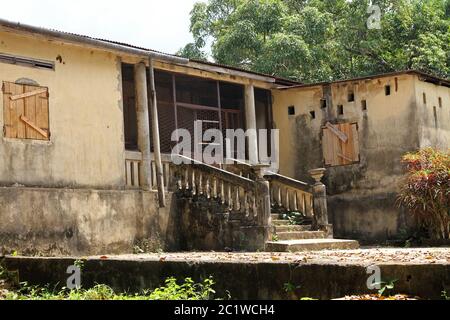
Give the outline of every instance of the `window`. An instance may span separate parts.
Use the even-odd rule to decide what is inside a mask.
[[[327,100],[325,99],[321,99],[320,102],[321,109],[326,109],[327,107]]]
[[[359,147],[358,128],[357,123],[352,123],[332,124],[328,122],[325,127],[322,128],[322,144],[324,161],[326,166],[333,166],[348,165],[356,163],[360,161]]]
[[[295,114],[295,106],[289,106],[288,109],[288,115],[290,116],[294,116]]]
[[[337,106],[338,114],[339,115],[344,115],[344,109],[343,105],[339,105]]]
[[[426,93],[423,93],[423,103],[426,104],[427,104],[427,98]]]
[[[386,96],[390,96],[391,94],[391,87],[390,85],[386,85],[385,88],[385,94]]]
[[[312,119],[315,119],[316,118],[316,114],[315,111],[311,111],[310,114]]]
[[[348,95],[348,102],[354,102],[355,100],[355,96],[353,92],[350,92]]]
[[[40,140],[49,140],[50,136],[49,125],[48,88],[43,87],[19,84],[8,82],[3,82],[4,122],[4,137],[10,138]]]
[[[395,92],[399,91],[398,90],[398,79],[396,76],[395,81]]]
[[[363,111],[367,111],[367,102],[366,100],[362,100],[361,103],[362,112]]]

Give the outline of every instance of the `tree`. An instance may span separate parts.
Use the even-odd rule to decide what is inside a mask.
[[[204,51],[207,42],[211,42],[212,58],[217,62],[305,82],[326,81],[405,69],[418,69],[448,78],[450,73],[450,0],[379,0],[375,3],[380,6],[382,14],[380,30],[367,28],[369,0],[210,0],[195,4],[191,12],[191,23],[190,30],[194,38],[194,43],[186,46],[179,53],[187,57],[206,58]]]

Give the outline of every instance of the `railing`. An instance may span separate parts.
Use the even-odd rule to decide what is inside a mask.
[[[127,188],[138,188],[141,186],[140,179],[140,174],[142,159],[142,153],[138,151],[125,151],[125,162],[126,182]],[[172,169],[172,165],[171,156],[163,153],[162,158],[163,170],[163,174],[164,184],[167,191],[171,185]],[[152,154],[151,169],[151,176],[152,190],[157,190],[156,165],[154,160],[154,156]]]
[[[173,165],[172,169],[176,171],[175,173],[177,189],[192,196],[202,196],[208,199],[217,200],[224,208],[230,212],[243,214],[248,218],[255,221],[259,225],[267,225],[270,212],[269,205],[265,196],[269,194],[265,184],[238,175],[200,162],[189,159],[190,164]]]
[[[140,178],[139,180],[140,172],[140,168],[142,161],[142,153],[134,151],[125,151],[125,164],[126,180],[126,184],[128,188],[140,188]]]
[[[278,174],[273,173],[267,170],[263,177],[270,182],[270,198],[272,206],[282,208],[287,211],[294,212],[300,212],[304,214],[308,217],[314,217],[314,199],[312,186],[306,183]],[[269,166],[253,166],[245,162],[234,159],[228,159],[234,163],[232,164],[225,165],[226,170],[247,178],[254,180],[258,177],[255,171],[255,167],[264,170],[264,168]]]
[[[312,186],[311,186],[306,183],[299,181],[277,174],[270,174],[264,176],[270,182],[270,190],[271,202],[273,206],[280,207],[289,212],[300,212],[309,217],[314,217],[314,199]]]
[[[171,182],[172,176],[172,162],[171,155],[169,154],[162,154],[161,157],[163,169],[163,177],[164,185],[166,190],[170,190],[172,181]],[[154,156],[152,153],[151,170],[151,179],[152,189],[157,191],[156,163],[155,162]]]

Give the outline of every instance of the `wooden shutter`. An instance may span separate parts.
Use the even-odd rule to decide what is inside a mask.
[[[322,142],[323,154],[326,166],[335,166],[352,164],[358,162],[360,157],[359,150],[358,127],[357,123],[352,123],[334,124],[327,123],[327,125],[322,128]]]
[[[48,94],[48,88],[28,85],[17,84],[9,82],[3,82],[4,133],[7,138],[42,140],[49,140],[50,135],[49,130],[49,117]]]

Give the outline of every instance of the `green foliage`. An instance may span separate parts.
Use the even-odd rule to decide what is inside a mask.
[[[206,60],[207,54],[203,50],[208,42],[212,43],[212,58],[217,62],[306,82],[326,81],[405,69],[418,69],[446,77],[450,76],[450,0],[379,0],[374,2],[380,6],[382,13],[380,30],[367,28],[369,0],[210,0],[195,4],[191,12],[191,23],[190,30],[195,40],[177,53],[187,57]]]
[[[283,214],[283,219],[288,220],[290,225],[303,225],[306,223],[311,222],[303,213],[299,212],[288,212]]]
[[[301,288],[301,286],[297,286],[290,282],[284,284],[283,288],[286,293],[294,293]]]
[[[409,153],[402,158],[407,171],[406,178],[402,185],[398,200],[399,205],[404,206],[414,217],[419,225],[427,229],[430,237],[434,239],[450,239],[450,153],[445,153],[429,148],[413,153]]]
[[[66,288],[59,290],[51,289],[47,287],[31,286],[24,282],[19,283],[18,274],[7,270],[0,264],[0,299],[11,300],[204,300],[213,299],[215,294],[213,287],[215,283],[211,277],[200,283],[196,283],[190,278],[185,279],[184,283],[178,284],[175,278],[169,278],[165,281],[165,285],[153,291],[145,291],[140,294],[129,294],[123,293],[119,294],[115,293],[113,289],[106,285],[97,285],[90,289],[78,289],[70,290]]]
[[[186,278],[184,284],[178,284],[175,278],[168,278],[166,281],[164,286],[153,291],[149,296],[150,300],[207,300],[211,298],[215,293],[213,289],[214,281],[210,278],[206,279],[201,283],[195,284],[191,278]]]
[[[378,293],[380,296],[384,296],[386,293],[386,296],[389,296],[392,291],[395,287],[395,283],[399,280],[396,279],[395,280],[391,280],[384,282],[380,282],[381,288],[378,292]]]
[[[80,268],[78,269],[83,270],[85,262],[84,260],[78,259],[74,262],[74,266]]]
[[[177,52],[176,55],[190,59],[205,61],[207,60],[207,54],[200,49],[195,43],[189,43],[184,47]]]

